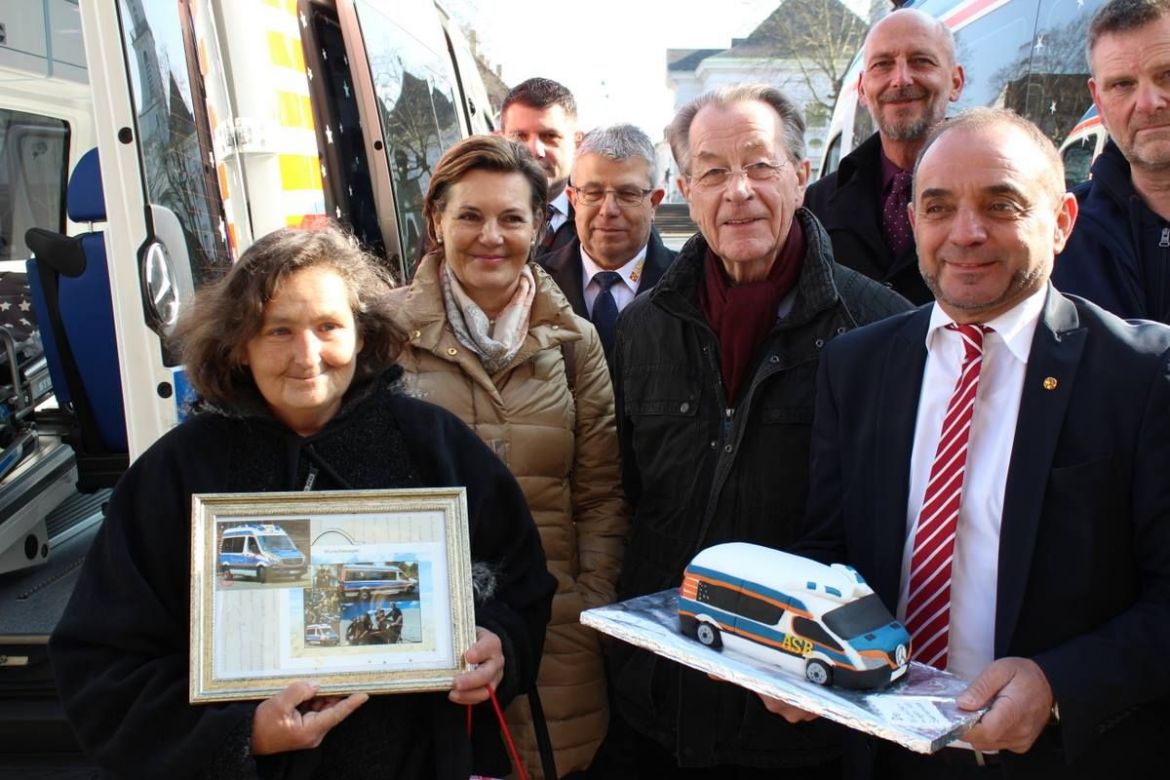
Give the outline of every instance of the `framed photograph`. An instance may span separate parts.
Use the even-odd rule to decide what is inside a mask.
[[[385,693],[450,689],[455,676],[468,668],[461,655],[474,641],[474,616],[465,489],[461,488],[231,494],[201,494],[193,496],[190,695],[192,703],[266,698],[299,678],[319,680],[322,693]]]

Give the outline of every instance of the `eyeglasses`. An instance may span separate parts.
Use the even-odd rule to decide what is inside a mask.
[[[692,185],[701,190],[715,190],[724,188],[736,175],[743,174],[749,181],[760,182],[770,181],[777,178],[784,165],[761,161],[747,165],[740,169],[731,169],[719,167],[708,169],[700,173],[688,176]]]
[[[570,189],[575,192],[578,200],[585,205],[596,205],[601,203],[608,194],[612,193],[620,205],[631,207],[641,205],[647,196],[655,190],[651,189],[627,188],[613,189],[591,188],[579,188],[570,185]]]

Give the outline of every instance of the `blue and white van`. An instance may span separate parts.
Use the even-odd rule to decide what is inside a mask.
[[[711,648],[726,647],[801,674],[813,683],[861,689],[881,688],[902,677],[908,669],[911,647],[910,634],[892,615],[856,570],[842,564],[825,565],[813,560],[753,544],[728,542],[699,552],[685,571],[677,605],[681,631]]]
[[[966,69],[966,83],[958,102],[948,107],[948,116],[974,106],[994,106],[1008,108],[1033,122],[1057,144],[1070,135],[1092,103],[1087,86],[1089,71],[1085,53],[1089,21],[1107,0],[912,0],[904,4],[942,21],[955,33],[957,61]],[[826,138],[819,177],[836,170],[840,160],[876,131],[871,118],[859,97],[858,84],[863,62],[863,51],[858,51],[843,77]],[[1087,165],[1077,168],[1087,173]]]
[[[218,563],[220,573],[226,577],[249,577],[263,583],[274,577],[285,577],[297,580],[305,575],[308,565],[307,559],[281,526],[274,524],[258,524],[233,527],[225,530],[221,539]]]
[[[349,599],[356,598],[366,602],[376,596],[395,596],[407,594],[417,590],[418,580],[409,576],[399,567],[393,564],[357,563],[359,564],[346,564],[341,567],[339,579],[343,597]]]

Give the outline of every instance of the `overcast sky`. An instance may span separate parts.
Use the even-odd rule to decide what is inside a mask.
[[[542,4],[526,0],[440,0],[451,14],[477,33],[481,52],[493,66],[502,66],[502,79],[511,86],[533,76],[545,76],[565,84],[576,96],[583,128],[626,121],[641,126],[656,142],[673,114],[672,96],[666,84],[665,55],[669,48],[728,48],[732,38],[746,36],[779,5],[779,0],[588,0]]]

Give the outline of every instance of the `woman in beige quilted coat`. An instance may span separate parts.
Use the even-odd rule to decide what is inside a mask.
[[[406,370],[406,391],[455,412],[507,464],[524,491],[541,536],[548,566],[559,582],[537,682],[552,741],[559,776],[588,768],[606,731],[608,712],[603,663],[597,635],[577,622],[582,609],[612,603],[628,522],[628,510],[622,494],[612,388],[600,340],[591,323],[575,315],[554,282],[530,258],[543,224],[547,189],[545,173],[522,146],[498,137],[477,136],[455,145],[438,161],[424,204],[431,250],[421,262],[410,286],[394,290],[394,324],[406,343],[398,362]],[[507,716],[528,771],[542,776],[527,697],[517,698]]]

